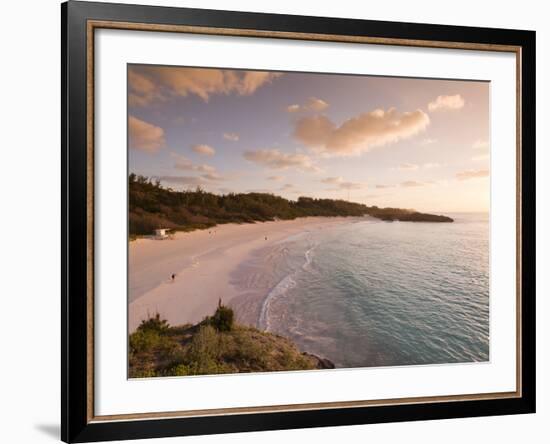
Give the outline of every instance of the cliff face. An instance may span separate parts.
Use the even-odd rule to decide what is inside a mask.
[[[213,317],[207,318],[199,324],[172,327],[158,317],[143,322],[136,332],[130,336],[129,374],[131,378],[216,374],[323,369],[334,368],[334,364],[329,360],[307,353],[301,352],[291,340],[274,334],[235,324],[224,317],[232,310],[221,306]],[[224,314],[220,315],[220,309],[225,310]]]
[[[319,369],[333,369],[335,368],[335,364],[331,361],[329,359],[320,357],[316,355],[305,352],[304,351],[303,355],[312,358],[316,363],[316,368]]]

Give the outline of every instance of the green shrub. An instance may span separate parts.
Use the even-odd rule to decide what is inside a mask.
[[[189,366],[182,363],[176,365],[174,365],[168,368],[162,372],[162,376],[183,376],[190,375],[191,373]]]
[[[132,354],[138,353],[147,352],[151,350],[159,344],[160,340],[160,335],[156,331],[148,330],[138,330],[130,335],[129,341],[130,351]]]
[[[190,374],[216,374],[226,372],[226,366],[219,360],[223,351],[223,341],[219,334],[213,326],[206,324],[200,326],[199,330],[193,337],[187,349],[185,360],[188,364]]]
[[[227,332],[232,330],[234,322],[234,313],[232,309],[226,306],[222,305],[220,300],[218,307],[216,311],[212,317],[208,318],[208,324],[212,325],[217,331],[222,332]]]
[[[233,309],[222,305],[221,299],[215,313],[197,325],[188,324],[171,328],[158,314],[142,322],[138,328],[129,338],[129,374],[131,378],[219,374],[228,373],[312,369],[317,368],[317,362],[309,356],[302,354],[290,340],[249,327],[238,325],[234,320]]]
[[[153,331],[161,334],[168,331],[170,327],[167,321],[161,318],[158,312],[155,316],[142,321],[137,330],[140,331]]]
[[[311,368],[311,364],[305,356],[301,354],[297,354],[288,349],[284,349],[281,353],[279,360],[279,365],[283,368],[290,370],[298,370]]]
[[[202,325],[192,339],[188,347],[186,358],[188,362],[198,361],[211,358],[213,359],[217,357],[219,349],[218,347],[219,343],[218,335],[215,329],[209,325]]]
[[[268,347],[260,340],[258,340],[251,335],[249,331],[243,330],[233,335],[234,346],[232,349],[232,355],[231,357],[240,367],[247,368],[253,371],[264,368],[268,365],[269,353]]]
[[[130,335],[129,344],[131,353],[140,353],[156,351],[168,356],[174,353],[177,348],[177,343],[169,336],[170,327],[167,321],[161,318],[158,313],[153,317],[142,321],[136,331]]]
[[[144,369],[140,370],[135,370],[132,375],[131,377],[138,378],[146,378],[160,376],[152,369]]]

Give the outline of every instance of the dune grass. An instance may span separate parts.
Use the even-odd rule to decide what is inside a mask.
[[[289,339],[253,328],[235,324],[233,310],[220,303],[214,314],[196,325],[171,326],[157,314],[149,319],[145,320],[129,338],[129,377],[134,378],[215,374],[299,370],[323,368],[318,357],[301,352]]]

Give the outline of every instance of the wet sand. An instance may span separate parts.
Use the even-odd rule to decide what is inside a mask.
[[[307,229],[321,228],[326,225],[343,223],[351,219],[342,217],[309,217],[286,221],[278,221],[249,224],[234,224],[220,225],[210,229],[176,234],[173,239],[165,240],[139,239],[129,244],[129,329],[132,333],[143,319],[158,313],[172,325],[198,322],[214,312],[220,298],[227,305],[240,293],[231,283],[231,273],[256,250],[273,244]],[[172,274],[176,275],[175,280],[170,279]]]

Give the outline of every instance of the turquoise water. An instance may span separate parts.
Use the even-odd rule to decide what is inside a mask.
[[[489,221],[486,214],[451,214],[455,223],[437,223],[383,222],[375,220],[356,220],[303,233],[256,252],[253,258],[240,269],[234,283],[254,296],[247,299],[247,305],[256,304],[256,309],[248,310],[250,322],[261,328],[291,338],[301,349],[330,359],[339,367],[363,367],[487,361],[489,356]]]

